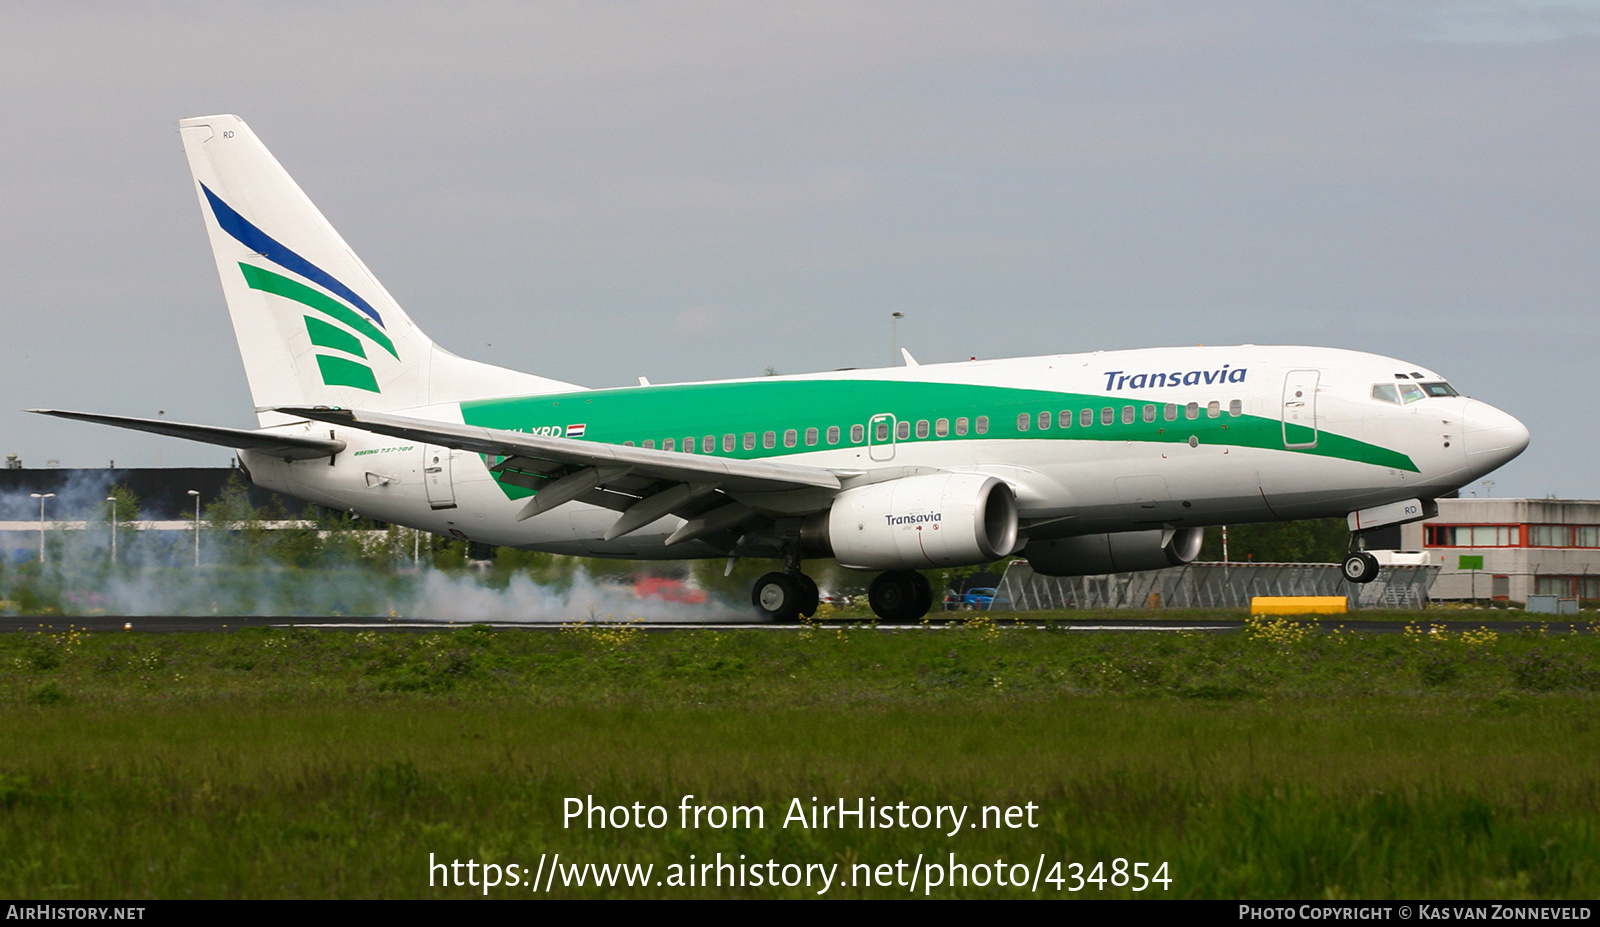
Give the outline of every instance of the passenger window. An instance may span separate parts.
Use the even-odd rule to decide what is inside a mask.
[[[694,453],[696,449],[696,440],[693,436],[685,437],[682,447],[684,453]]]
[[[654,439],[645,439],[642,443],[642,447],[649,449],[655,449],[655,443]]]
[[[731,453],[735,450],[736,444],[736,435],[730,433],[723,436],[722,443],[723,451]]]
[[[1111,407],[1104,407],[1101,412],[1101,423],[1105,425],[1113,424],[1115,417],[1115,410]]]
[[[1088,427],[1093,424],[1094,416],[1092,409],[1086,408],[1081,410],[1079,418],[1081,427]]]
[[[955,422],[955,434],[958,436],[965,436],[968,432],[968,419],[965,417],[958,417]]]
[[[713,435],[707,435],[702,438],[702,453],[711,454],[715,452],[716,448],[716,437]]]
[[[1021,432],[1025,432],[1029,430],[1032,416],[1028,413],[1020,413],[1017,419],[1017,429]]]
[[[950,424],[948,419],[944,418],[940,418],[935,423],[934,427],[935,435],[940,438],[947,437],[950,432]]]
[[[986,416],[978,416],[975,421],[975,432],[978,434],[986,434],[989,429],[989,418]]]
[[[792,448],[796,446],[798,438],[798,432],[794,429],[787,429],[784,433],[783,441],[785,448]]]
[[[1061,428],[1070,428],[1072,425],[1073,415],[1070,410],[1064,410],[1059,413],[1058,419]]]
[[[623,442],[623,446],[631,447],[635,446],[635,442],[631,440],[627,440]]]
[[[1131,424],[1135,420],[1136,412],[1135,406],[1124,406],[1122,410],[1121,419],[1123,424]]]
[[[1189,402],[1185,408],[1185,415],[1188,420],[1193,420],[1198,418],[1199,410],[1198,402]]]
[[[887,420],[880,420],[874,424],[874,441],[880,443],[887,442],[889,434],[889,426]]]
[[[766,449],[772,449],[776,447],[776,433],[773,431],[766,431],[763,436],[763,447]]]
[[[910,421],[901,420],[897,423],[896,430],[897,440],[907,440],[910,436]]]
[[[930,424],[928,420],[919,420],[916,424],[916,436],[919,438],[928,438],[930,431]]]
[[[1399,398],[1398,393],[1394,385],[1390,384],[1375,384],[1372,388],[1371,395],[1373,399],[1392,404],[1399,404]]]
[[[835,445],[839,443],[840,437],[840,430],[839,426],[829,426],[826,433],[828,445]]]
[[[1163,417],[1167,421],[1175,421],[1177,417],[1178,408],[1176,404],[1172,403],[1167,403],[1164,407]]]
[[[1142,415],[1143,421],[1147,423],[1154,422],[1156,417],[1156,407],[1152,404],[1148,404],[1144,406]]]
[[[1426,395],[1420,387],[1411,383],[1403,383],[1399,385],[1399,390],[1402,403],[1408,404],[1423,399]]]
[[[806,429],[805,436],[805,444],[808,446],[814,446],[818,443],[819,435],[819,430],[814,427]]]
[[[743,435],[742,445],[744,450],[755,450],[756,435],[752,432],[748,432]]]
[[[1242,401],[1238,399],[1230,400],[1229,409],[1229,414],[1233,417],[1239,417],[1242,413]]]
[[[1210,418],[1216,418],[1220,416],[1220,403],[1217,401],[1210,401],[1207,406],[1207,416]]]
[[[669,438],[662,441],[662,449],[665,451],[671,451],[675,450],[675,439]]]
[[[1052,427],[1052,412],[1039,412],[1037,422],[1039,430],[1046,430]]]
[[[850,438],[852,442],[858,444],[863,442],[864,438],[864,426],[860,424],[851,425]]]

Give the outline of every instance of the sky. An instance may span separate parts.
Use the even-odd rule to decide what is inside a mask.
[[[1270,343],[1340,346],[1408,359],[1526,422],[1533,444],[1475,494],[1600,499],[1600,408],[1593,379],[1600,336],[1600,3],[942,2],[94,3],[16,1],[0,14],[0,448],[31,466],[227,466],[228,450],[23,413],[37,406],[246,427],[256,423],[175,124],[184,117],[230,111],[246,120],[416,322],[454,353],[590,387],[886,365],[894,339],[924,362],[1166,345]]]

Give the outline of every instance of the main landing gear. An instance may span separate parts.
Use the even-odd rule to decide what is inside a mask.
[[[819,599],[818,588],[813,580],[799,571],[797,566],[793,570],[768,572],[758,579],[752,589],[752,604],[763,614],[776,622],[791,622],[803,617],[811,617],[817,610]],[[878,617],[891,621],[915,621],[928,613],[933,603],[933,592],[930,584],[922,574],[912,571],[890,571],[879,575],[871,584],[868,594],[870,606]]]
[[[763,575],[755,583],[752,590],[752,604],[773,621],[789,622],[814,615],[819,603],[819,589],[812,579],[797,570],[793,572],[771,572]]]
[[[870,585],[868,594],[870,607],[879,618],[891,621],[914,621],[926,615],[933,605],[933,593],[930,584],[922,574],[912,571],[891,571],[880,574]]]

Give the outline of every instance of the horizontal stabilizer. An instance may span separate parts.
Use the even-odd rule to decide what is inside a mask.
[[[300,460],[330,457],[342,451],[347,443],[336,439],[286,435],[253,430],[155,420],[142,418],[47,409],[33,409],[27,411],[68,419],[108,425],[243,450],[257,451],[288,460]]]
[[[679,482],[714,482],[729,492],[769,492],[800,489],[839,490],[841,477],[830,469],[760,460],[746,460],[616,445],[559,437],[550,437],[373,411],[322,408],[280,407],[273,411],[406,439],[488,455],[506,457],[518,456],[560,463],[571,467],[627,468],[632,475]]]

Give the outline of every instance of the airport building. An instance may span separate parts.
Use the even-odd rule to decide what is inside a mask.
[[[1582,500],[1461,498],[1438,500],[1439,516],[1401,527],[1400,549],[1428,551],[1432,563],[1443,567],[1430,593],[1434,600],[1491,599],[1525,604],[1530,595],[1553,595],[1561,598],[1600,599],[1600,501]]]

